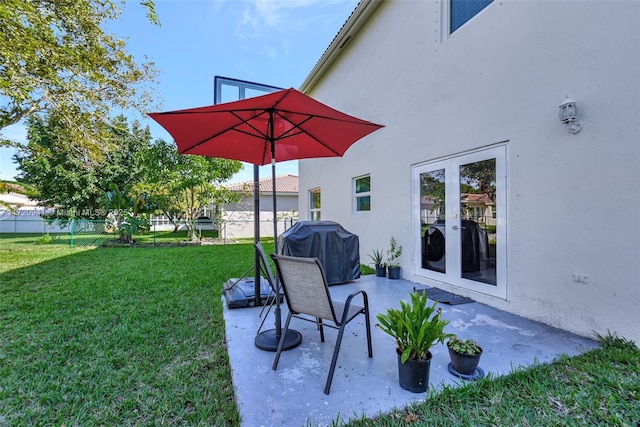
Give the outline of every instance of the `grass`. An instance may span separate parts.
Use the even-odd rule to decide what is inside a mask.
[[[609,336],[601,339],[602,347],[576,357],[564,357],[551,364],[534,366],[525,370],[518,370],[507,376],[496,378],[489,378],[457,388],[449,387],[426,401],[375,419],[362,419],[346,424],[350,427],[379,426],[474,426],[478,425],[501,426],[576,426],[580,425],[625,426],[637,426],[640,419],[640,351],[635,344],[620,338]]]
[[[175,232],[171,231],[157,231],[154,233],[152,229],[150,232],[142,234],[135,235],[134,238],[141,243],[146,244],[154,243],[158,244],[167,243],[178,243],[187,240],[187,230],[179,230]],[[202,237],[206,239],[218,239],[218,230],[202,230],[201,233]]]
[[[96,247],[111,243],[119,236],[113,233],[102,233],[82,231],[75,231],[72,238],[72,233],[0,233],[0,244],[4,246],[15,248],[19,246],[24,249],[29,249],[33,244],[42,245],[85,247]],[[186,241],[187,237],[187,230],[169,231],[157,231],[151,230],[151,231],[134,235],[135,242],[145,245],[158,245],[177,244]],[[203,230],[201,233],[202,237],[208,240],[214,240],[218,239],[218,231],[214,230]]]
[[[234,403],[233,388],[225,343],[220,286],[230,277],[239,277],[253,262],[251,245],[221,246],[150,248],[121,248],[77,250],[38,246],[35,250],[0,250],[0,421],[0,425],[239,425],[239,413]]]
[[[0,246],[0,425],[21,426],[67,425],[214,426],[240,426],[240,418],[234,399],[231,374],[225,342],[221,285],[230,277],[240,277],[253,263],[251,244],[174,247],[86,249],[30,245]],[[621,338],[603,337],[602,347],[583,355],[519,371],[505,377],[491,378],[458,388],[449,388],[423,402],[374,419],[362,419],[351,422],[349,426],[581,425],[634,426],[640,418],[640,349]],[[267,243],[266,250],[273,250],[273,242]]]

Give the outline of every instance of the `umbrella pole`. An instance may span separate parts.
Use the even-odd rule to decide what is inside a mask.
[[[259,189],[259,166],[254,164],[254,243],[256,244],[260,242],[260,209],[259,204],[260,200]],[[254,281],[255,303],[256,306],[261,305],[261,285],[260,262],[260,257],[257,247],[254,250]]]
[[[271,351],[277,351],[278,345],[282,337],[281,322],[280,295],[280,287],[279,276],[276,272],[275,279],[276,297],[275,320],[275,330],[266,330],[255,337],[255,345],[262,350]],[[272,188],[273,222],[275,252],[278,252],[277,243],[277,208],[276,204],[277,200],[276,189],[276,173],[275,142],[273,136],[273,119],[272,112],[270,116],[271,128],[271,133],[270,144],[271,142]],[[302,342],[302,336],[300,332],[292,329],[288,329],[284,338],[282,349],[284,351],[297,347]]]
[[[272,160],[271,164],[272,168],[272,209],[273,213],[274,247],[274,252],[278,254],[278,243],[277,238],[278,234],[277,229],[277,197],[276,186],[275,145],[273,141],[271,142],[272,154]],[[275,324],[276,338],[279,340],[281,336],[281,317],[280,300],[279,296],[280,290],[279,276],[276,271],[275,279],[276,283],[276,287],[278,295],[276,295]]]

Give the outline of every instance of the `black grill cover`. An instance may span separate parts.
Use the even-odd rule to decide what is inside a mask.
[[[328,285],[343,283],[360,278],[359,238],[345,229],[338,223],[331,221],[300,221],[279,236],[278,247],[278,253],[285,255],[303,257],[318,257],[324,269]]]
[[[461,254],[462,260],[462,272],[470,272],[479,271],[483,265],[487,265],[489,249],[487,232],[483,229],[475,221],[461,219],[462,232],[461,236],[462,242]],[[422,267],[439,272],[445,272],[445,220],[440,219],[430,225],[424,234]]]

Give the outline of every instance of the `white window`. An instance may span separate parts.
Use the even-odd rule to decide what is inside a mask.
[[[454,32],[490,4],[494,0],[450,0],[450,33]]]
[[[309,216],[310,220],[316,221],[321,219],[321,192],[320,188],[316,188],[309,191]]]
[[[355,211],[356,213],[363,212],[367,212],[371,210],[371,189],[370,174],[365,176],[360,177],[353,179],[354,185]]]

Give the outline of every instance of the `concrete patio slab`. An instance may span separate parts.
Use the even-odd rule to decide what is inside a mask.
[[[253,343],[263,318],[259,316],[262,307],[231,309],[225,308],[224,314],[228,347],[236,398],[244,427],[273,426],[326,426],[338,420],[344,421],[364,416],[372,417],[426,398],[428,394],[415,394],[402,389],[398,383],[397,361],[393,339],[374,326],[377,321],[374,315],[385,312],[390,307],[399,308],[399,300],[408,300],[411,290],[427,288],[410,281],[364,276],[356,281],[329,287],[334,298],[344,298],[355,290],[365,289],[369,297],[373,340],[373,358],[367,358],[365,327],[361,316],[346,327],[330,394],[326,396],[323,391],[337,333],[334,329],[325,328],[325,343],[320,342],[319,334],[314,324],[296,319],[291,320],[291,328],[302,333],[302,343],[296,348],[283,352],[277,370],[271,370],[275,353],[258,349]],[[496,376],[508,374],[516,368],[529,366],[537,362],[549,363],[564,353],[573,356],[598,347],[598,342],[474,302],[458,305],[439,304],[443,311],[443,317],[451,321],[446,330],[463,338],[473,338],[484,348],[480,366],[484,372]],[[444,385],[457,385],[462,381],[448,372],[449,356],[446,346],[438,344],[433,348],[430,375],[430,385],[433,391],[441,390]],[[275,324],[273,310],[266,320],[263,329],[273,329]],[[282,304],[282,324],[286,318],[286,304]]]

